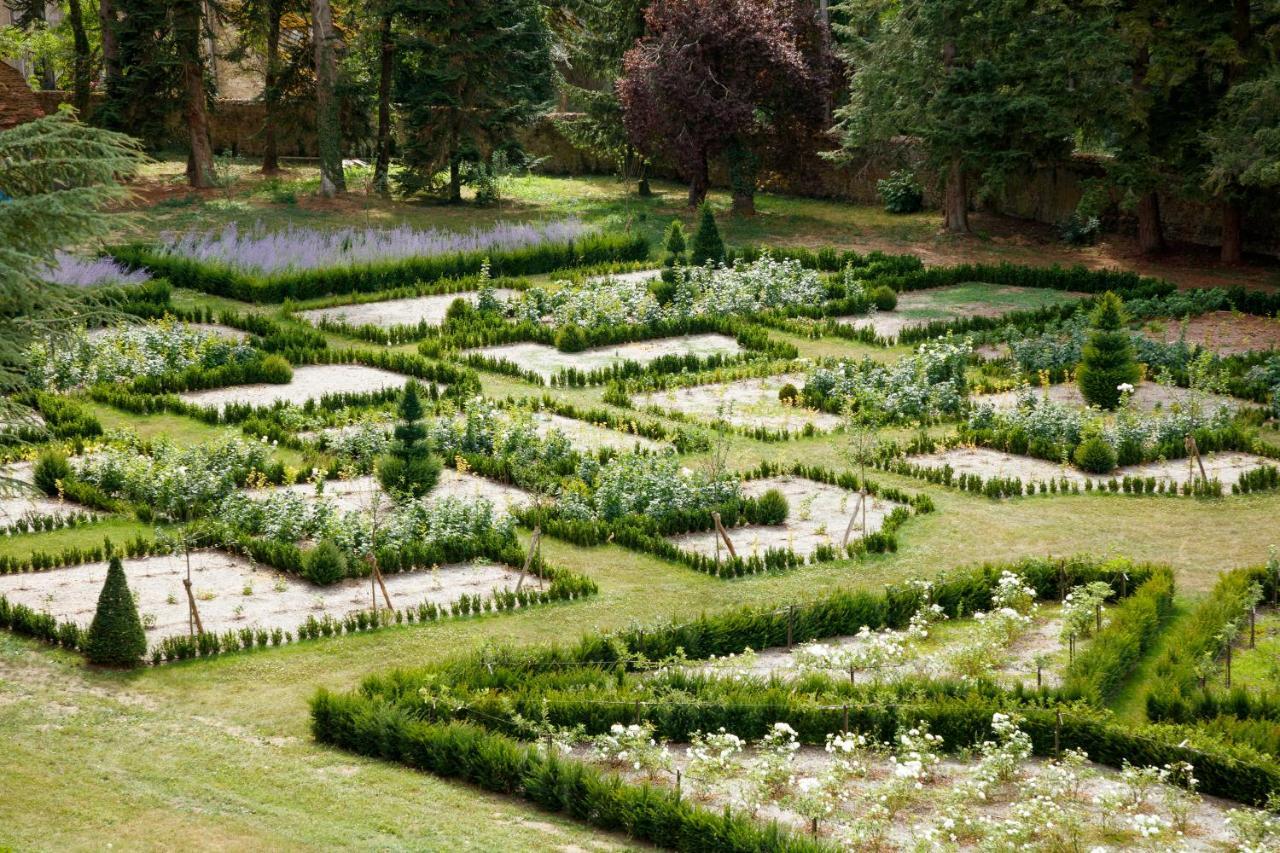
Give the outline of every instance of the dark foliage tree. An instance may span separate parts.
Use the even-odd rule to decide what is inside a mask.
[[[209,188],[216,185],[216,176],[208,117],[208,94],[203,46],[205,33],[204,0],[171,0],[175,47],[181,66],[183,105],[188,143],[187,177],[189,185],[196,188]]]
[[[618,91],[629,139],[644,153],[669,156],[689,180],[689,206],[701,205],[709,186],[709,162],[718,155],[728,154],[733,175],[735,210],[749,214],[765,140],[776,139],[798,124],[820,121],[825,106],[825,62],[805,54],[803,33],[813,29],[814,11],[811,3],[764,0],[657,0],[646,13],[647,33],[625,56]]]
[[[114,0],[116,21],[113,27],[119,68],[113,77],[108,68],[106,97],[95,117],[95,122],[140,138],[153,150],[164,144],[167,132],[166,117],[181,107],[183,87],[182,64],[178,54],[169,4],[152,0]]]
[[[91,663],[106,666],[130,667],[138,665],[147,648],[146,636],[119,556],[111,556],[105,581],[99,596],[94,618],[86,635],[84,653]]]
[[[408,383],[405,388],[398,409],[400,421],[394,429],[394,441],[388,453],[380,462],[378,469],[379,480],[385,489],[395,494],[420,497],[430,491],[437,483],[442,467],[440,460],[432,454],[425,425],[422,421],[423,409],[417,383]]]
[[[401,188],[410,194],[437,189],[437,174],[448,170],[447,196],[450,201],[460,201],[464,168],[488,163],[494,151],[502,150],[515,163],[524,159],[516,134],[546,110],[555,91],[550,35],[538,3],[533,0],[494,0],[478,3],[455,0],[395,0],[396,51],[392,95],[400,110],[406,138],[403,153],[404,173],[398,177]]]
[[[329,197],[347,191],[343,167],[343,148],[340,104],[337,93],[338,73],[338,56],[342,41],[334,26],[332,7],[329,0],[310,0],[312,35],[315,61],[316,129],[321,176],[320,196]]]
[[[1091,316],[1091,330],[1082,352],[1082,360],[1076,372],[1077,381],[1083,397],[1087,403],[1106,409],[1115,409],[1122,395],[1121,384],[1136,385],[1141,376],[1127,324],[1127,319],[1122,302],[1116,294],[1107,291],[1099,300]]]

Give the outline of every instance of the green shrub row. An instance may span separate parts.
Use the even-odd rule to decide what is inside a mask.
[[[98,516],[92,513],[74,510],[67,513],[62,513],[39,515],[27,515],[13,522],[0,526],[0,535],[10,536],[54,531],[59,529],[70,528],[91,524],[99,520]]]
[[[24,555],[0,554],[0,575],[42,571],[87,563],[104,561],[118,549],[108,537],[100,546],[69,546],[54,552],[35,550]],[[145,538],[140,535],[125,542],[122,551],[127,557],[136,558],[170,553],[172,548],[162,542]]]
[[[158,253],[142,243],[119,246],[108,251],[119,261],[131,267],[145,267],[175,285],[253,303],[277,303],[287,299],[303,300],[335,294],[379,291],[447,278],[457,278],[478,273],[486,262],[494,276],[535,275],[566,267],[615,261],[647,259],[650,247],[643,236],[627,234],[594,234],[563,244],[544,244],[511,251],[469,252],[269,275],[246,274],[221,266]]]

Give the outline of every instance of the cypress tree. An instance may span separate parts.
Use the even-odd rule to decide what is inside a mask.
[[[431,453],[425,427],[422,422],[423,411],[417,383],[411,381],[405,387],[398,409],[400,420],[394,430],[394,439],[388,454],[381,460],[378,470],[379,479],[384,488],[394,493],[405,494],[414,498],[423,496],[436,485],[442,468],[441,462]]]
[[[718,263],[723,262],[725,257],[725,247],[717,227],[712,209],[709,203],[705,202],[700,206],[700,220],[690,245],[690,260],[693,265],[701,266],[710,260]]]
[[[672,266],[677,263],[683,263],[687,247],[683,227],[679,219],[673,219],[666,233],[665,240],[665,247],[666,253],[663,260],[664,266]]]
[[[1108,291],[1100,299],[1091,317],[1091,331],[1082,353],[1082,361],[1077,370],[1077,381],[1083,397],[1089,404],[1112,410],[1118,405],[1121,395],[1117,387],[1124,383],[1135,384],[1139,381],[1141,374],[1126,324],[1127,318],[1122,301],[1115,293]]]
[[[105,581],[98,600],[95,615],[86,637],[84,652],[90,663],[108,666],[134,666],[139,663],[147,648],[146,636],[119,557],[112,555]]]

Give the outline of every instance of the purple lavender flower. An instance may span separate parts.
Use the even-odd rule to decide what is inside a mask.
[[[487,229],[474,228],[466,232],[453,232],[435,229],[420,230],[405,226],[389,229],[347,228],[325,231],[292,226],[276,231],[268,231],[261,222],[244,232],[233,222],[218,232],[166,235],[159,250],[163,253],[252,273],[274,273],[457,253],[507,251],[548,243],[565,243],[593,230],[579,220],[568,219],[541,224],[525,223],[498,223]]]
[[[41,278],[51,283],[75,287],[91,287],[103,285],[117,285],[138,284],[151,279],[150,274],[144,270],[128,270],[109,257],[105,256],[87,259],[62,251],[56,251],[54,263],[48,266],[41,274]]]

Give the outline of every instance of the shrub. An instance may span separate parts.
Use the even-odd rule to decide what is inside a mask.
[[[665,240],[665,254],[663,260],[663,265],[668,267],[684,262],[687,245],[682,224],[679,219],[673,219],[666,233]]]
[[[587,348],[587,340],[585,332],[582,327],[575,324],[563,326],[555,335],[555,345],[561,352],[574,353],[580,352]]]
[[[399,406],[400,423],[394,429],[394,439],[389,454],[382,459],[378,467],[378,477],[384,488],[391,492],[416,498],[425,495],[437,484],[442,466],[439,460],[431,453],[425,428],[421,421],[423,413],[417,382],[409,382],[405,387]]]
[[[136,666],[146,651],[147,644],[144,630],[119,557],[112,556],[106,578],[98,599],[96,612],[86,637],[84,652],[90,663],[108,666]]]
[[[768,525],[781,524],[786,520],[789,512],[789,505],[786,497],[777,489],[769,489],[758,500],[758,514],[759,523]]]
[[[1089,404],[1108,409],[1115,409],[1121,397],[1119,386],[1124,383],[1136,384],[1142,376],[1136,360],[1132,341],[1126,326],[1127,319],[1122,302],[1114,292],[1108,291],[1101,296],[1091,318],[1091,332],[1082,352],[1082,360],[1077,371],[1077,380],[1083,397]]]
[[[288,361],[278,355],[268,355],[263,360],[260,375],[260,381],[273,384],[285,384],[291,381],[293,374],[292,368]]]
[[[906,170],[895,170],[886,178],[877,181],[877,190],[887,212],[895,214],[906,214],[920,211],[923,206],[923,191],[913,172]]]
[[[1077,447],[1074,454],[1074,462],[1084,471],[1096,474],[1107,474],[1117,467],[1117,454],[1110,444],[1100,435],[1095,434],[1084,439]]]
[[[897,308],[897,295],[895,291],[886,285],[876,287],[872,294],[872,300],[878,310],[885,311],[891,311]]]
[[[71,475],[71,467],[64,453],[54,450],[48,450],[41,454],[33,469],[33,482],[45,495],[56,496],[59,492],[59,481],[67,481]]]
[[[332,540],[324,539],[304,555],[302,575],[308,580],[318,585],[329,585],[345,578],[347,574],[347,561],[341,550]]]
[[[699,224],[691,242],[690,251],[690,261],[693,265],[702,266],[709,261],[717,263],[723,262],[725,258],[725,249],[723,241],[717,227],[712,209],[708,202],[704,202],[700,209]]]
[[[778,397],[781,403],[788,404],[795,404],[799,402],[801,396],[799,391],[793,383],[786,383],[779,391]]]
[[[1097,240],[1101,232],[1101,220],[1096,216],[1087,216],[1077,212],[1073,213],[1058,225],[1058,235],[1063,242],[1075,246],[1082,246],[1093,245]]]

